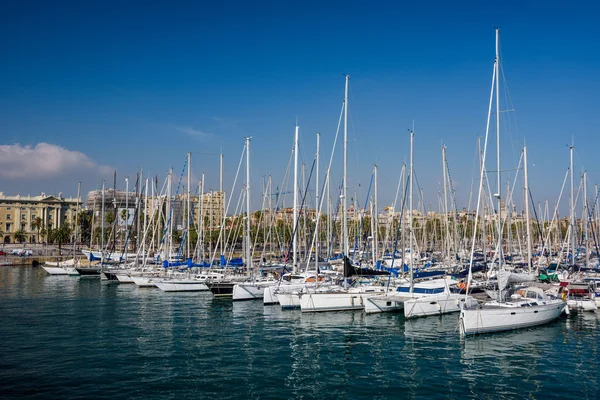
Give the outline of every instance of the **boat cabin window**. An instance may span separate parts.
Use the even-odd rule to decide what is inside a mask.
[[[526,296],[526,298],[535,299],[537,299],[539,294],[533,291],[527,291]]]

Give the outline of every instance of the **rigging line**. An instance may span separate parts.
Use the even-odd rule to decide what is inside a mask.
[[[352,259],[354,262],[356,254],[356,253],[358,246],[358,241],[359,237],[362,233],[362,228],[365,214],[366,210],[366,205],[368,201],[374,177],[374,172],[371,176],[370,184],[369,187],[365,201],[365,205],[364,205],[361,217],[359,228],[355,236],[355,243],[353,251],[353,255]],[[356,209],[355,212],[356,214]]]
[[[456,193],[453,186],[447,155],[446,156],[445,160],[446,166],[446,173],[448,177],[448,180],[450,187],[451,198],[454,203],[453,211],[454,213],[453,218],[454,216],[454,223],[455,229],[457,226],[457,214],[458,214],[456,198]],[[463,230],[462,226],[460,233],[464,240]],[[455,253],[457,253],[459,248],[455,248]]]
[[[402,200],[402,204],[400,214],[400,218],[397,225],[396,234],[392,256],[392,263],[390,269],[394,269],[394,264],[396,256],[397,249],[398,243],[402,229],[402,222],[404,218],[404,214],[406,202],[408,195],[409,180],[407,179],[404,190],[404,197]],[[404,273],[404,269],[405,261],[404,257],[405,255],[405,250],[403,247],[402,252],[402,273]],[[388,288],[391,282],[388,279]],[[412,218],[412,215],[408,217]],[[411,258],[413,255],[411,252]],[[412,232],[409,233],[412,235]]]
[[[214,251],[210,259],[210,263],[211,267],[212,267],[219,245],[222,239],[223,233],[226,223],[227,215],[231,202],[233,196],[229,196],[228,203],[221,223],[221,227],[219,231],[218,239],[217,240]],[[243,149],[238,166],[232,187],[231,193],[233,194],[236,186],[243,159],[246,152],[246,146],[244,143]]]
[[[304,208],[306,198],[308,191],[309,186],[310,188],[310,183],[313,173],[316,162],[316,156],[313,161],[309,176],[309,177],[303,196],[300,209],[300,213],[301,215]],[[293,244],[291,239],[288,247],[288,251],[285,258],[286,262],[289,258],[290,253],[292,249]],[[298,229],[301,218],[298,218],[295,225],[292,238],[297,234],[297,229]]]
[[[557,203],[556,203],[552,218],[552,220],[549,227],[545,242],[549,243],[550,238],[555,222],[557,222],[558,213],[558,209],[567,180],[567,179],[569,175],[569,168],[567,168],[559,196]],[[541,259],[539,259],[538,262],[538,268],[541,263]],[[544,252],[544,248],[542,248],[542,255]]]
[[[167,232],[170,228],[170,226],[172,219],[174,208],[175,202],[172,203],[169,212],[169,216],[166,222],[165,227],[163,231],[163,236],[160,244],[159,251],[162,250],[162,247],[165,242]],[[186,169],[187,163],[187,156],[186,158],[180,176],[175,194],[175,199],[179,191],[181,184],[182,179]],[[171,257],[167,254],[167,258]],[[170,253],[170,248],[169,251]]]
[[[600,254],[600,250],[599,247],[596,233],[594,229],[594,223],[590,223],[590,221],[594,219],[593,216],[595,207],[596,207],[600,193],[600,191],[597,191],[594,203],[590,211],[589,210],[588,220],[586,223],[590,225],[592,232],[592,236],[593,236],[596,249],[596,253]]]
[[[508,116],[504,119],[508,128],[507,130],[512,150],[511,154],[513,159],[513,163],[517,162],[515,156],[517,152],[516,150],[515,143],[516,142],[518,147],[522,147],[519,140],[519,137],[514,104],[511,98],[507,80],[505,76],[504,66],[503,68],[504,60],[499,65],[500,72],[502,76],[503,89],[504,89],[506,93],[505,100],[509,105],[505,108],[509,111],[512,111],[512,115],[514,119],[514,136],[513,133],[513,128],[512,128],[510,116]],[[499,53],[501,59],[503,60],[503,56],[501,50],[501,44],[499,44]]]
[[[538,231],[539,236],[542,241],[542,250],[545,247],[544,238],[541,225],[538,216],[537,212],[533,198],[530,187],[529,189],[528,187],[528,196],[531,202],[533,209],[534,215],[536,219]]]
[[[473,167],[470,185],[469,194],[469,198],[467,207],[467,211],[469,212],[471,211],[471,207],[473,191],[473,185],[475,178],[476,164],[480,164],[479,163],[478,161],[480,157],[479,146],[479,139],[478,141],[478,145],[476,149],[475,155],[473,158]]]

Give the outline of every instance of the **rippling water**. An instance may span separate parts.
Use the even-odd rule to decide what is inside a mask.
[[[263,307],[262,302],[235,302],[213,299],[210,293],[164,293],[159,290],[69,277],[47,276],[41,268],[1,267],[0,275],[0,398],[111,398],[143,399],[222,398],[300,399],[321,398],[418,398],[461,399],[465,398],[600,399],[599,364],[599,321],[596,314],[572,316],[535,329],[474,337],[461,341],[457,331],[458,315],[404,321],[403,315],[365,315],[359,312],[342,313],[302,314],[298,311],[283,311],[278,307]]]

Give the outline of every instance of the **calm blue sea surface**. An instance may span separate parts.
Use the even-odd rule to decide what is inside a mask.
[[[600,399],[599,361],[600,323],[596,314],[572,316],[535,329],[460,339],[457,330],[458,314],[405,321],[402,315],[365,315],[361,312],[310,314],[303,315],[298,311],[283,311],[278,307],[263,307],[262,302],[233,303],[226,300],[214,300],[210,293],[164,293],[157,289],[142,289],[132,285],[103,283],[98,280],[47,276],[41,268],[0,266],[0,398],[81,399],[151,399],[222,398],[250,399],[415,398],[463,399],[467,398]]]

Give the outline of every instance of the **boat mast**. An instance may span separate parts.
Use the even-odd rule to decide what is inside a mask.
[[[293,250],[292,257],[292,267],[294,275],[297,271],[297,234],[298,212],[297,208],[298,204],[298,146],[299,126],[297,123],[295,127],[294,146],[294,178],[293,215],[292,236],[293,234],[292,243]]]
[[[136,265],[137,263],[137,257],[139,254],[139,248],[141,237],[140,231],[141,225],[140,227],[141,221],[141,190],[140,186],[142,185],[143,179],[143,171],[136,174],[136,186],[135,205],[136,225],[136,236],[135,234],[136,242],[135,246],[136,256]]]
[[[574,204],[574,187],[573,154],[574,144],[570,146],[570,189],[571,193],[570,198],[570,214],[571,236],[571,261],[572,273],[574,273],[575,259],[575,227]]]
[[[172,242],[172,227],[173,225],[171,207],[172,180],[172,170],[171,168],[168,175],[167,200],[167,207],[166,211],[165,218],[166,223],[168,223],[167,230],[168,237],[166,243],[166,258],[168,262],[171,254]]]
[[[125,178],[126,185],[126,189],[125,210],[126,210],[125,215],[125,246],[124,250],[125,258],[125,263],[127,263],[127,255],[129,232],[129,222],[128,224],[129,218],[129,210],[128,205],[129,205],[128,201],[129,195],[129,184],[128,177]]]
[[[443,178],[444,200],[443,202],[445,227],[446,233],[446,237],[443,242],[447,247],[447,255],[446,255],[449,268],[452,264],[450,260],[451,260],[450,239],[450,234],[448,212],[449,214],[448,206],[447,183],[447,175],[446,152],[446,147],[442,145],[442,152],[443,174]]]
[[[146,178],[145,186],[144,191],[145,191],[144,198],[144,224],[143,231],[144,233],[142,239],[142,250],[143,264],[145,264],[147,256],[146,253],[146,234],[148,227],[148,192],[149,180],[150,179]]]
[[[379,225],[378,220],[378,166],[376,163],[374,166],[374,209],[371,218],[374,223],[374,229],[372,233],[373,237],[373,244],[372,248],[373,256],[373,265],[375,268],[378,257],[378,229]]]
[[[78,219],[80,203],[80,194],[81,182],[78,182],[77,197],[76,213],[75,218],[75,238],[73,246],[73,254],[75,258],[76,251],[76,247],[78,232],[78,223],[79,223]]]
[[[250,243],[250,143],[251,137],[246,137],[246,208],[247,212],[246,237],[246,263],[248,271],[252,271],[251,246]]]
[[[204,260],[204,233],[205,235],[204,228],[204,207],[203,203],[204,195],[204,173],[203,171],[201,180],[199,184],[199,203],[198,226],[199,231],[198,238],[200,244],[199,249],[199,262]]]
[[[531,273],[532,267],[532,248],[530,227],[530,223],[529,198],[529,190],[528,181],[527,146],[524,146],[523,150],[524,160],[524,172],[525,194],[525,200],[526,222],[527,248],[527,259],[528,269]]]
[[[583,213],[582,224],[584,224],[584,233],[586,254],[585,259],[586,260],[585,267],[589,267],[589,236],[588,227],[589,219],[587,199],[587,172],[583,172]]]
[[[223,190],[223,167],[224,157],[221,148],[220,161],[220,183],[219,190],[221,193],[223,205],[222,204],[223,210],[223,215],[222,220],[225,220],[226,211],[225,194]],[[224,240],[221,240],[221,254],[224,254]],[[204,188],[204,176],[203,174],[202,182],[203,190]],[[220,228],[223,229],[222,225]]]
[[[410,135],[410,147],[409,188],[409,236],[410,258],[409,262],[410,278],[410,287],[409,292],[412,293],[414,285],[413,284],[413,263],[414,259],[413,248],[413,152],[414,130],[411,130]]]
[[[501,161],[500,138],[500,105],[499,82],[499,70],[500,66],[499,51],[499,29],[496,27],[496,40],[495,44],[496,54],[495,66],[496,74],[496,79],[495,83],[496,87],[496,124],[497,146],[497,204],[498,210],[497,214],[498,250],[498,271],[502,268],[503,261],[502,246],[502,234],[501,230],[502,226],[502,218],[501,179]]]
[[[326,170],[327,200],[327,237],[326,242],[327,248],[326,255],[329,256],[331,255],[332,246],[331,242],[332,228],[332,214],[331,199],[330,186],[329,165]]]
[[[320,133],[316,133],[316,165],[315,186],[316,190],[315,191],[316,200],[315,201],[315,231],[316,235],[315,246],[315,270],[317,275],[316,282],[318,282],[318,276],[319,246],[319,231],[318,233],[319,225],[320,214],[319,199],[319,179],[318,181],[319,173],[319,167],[320,145]]]
[[[101,218],[101,249],[100,247],[101,255],[101,266],[103,265],[104,261],[104,238],[105,234],[104,230],[104,224],[105,202],[105,182],[103,179],[102,188],[102,194],[101,192],[102,197]]]
[[[188,161],[187,164],[188,169],[187,174],[187,185],[188,189],[187,196],[187,212],[186,233],[187,255],[187,259],[190,259],[190,220],[191,198],[191,154],[189,151],[187,154]]]
[[[347,153],[348,137],[347,133],[348,119],[348,94],[349,76],[346,74],[345,81],[344,113],[344,141],[343,164],[343,186],[342,203],[343,241],[343,248],[344,256],[348,257],[349,253],[348,240],[347,211]]]

